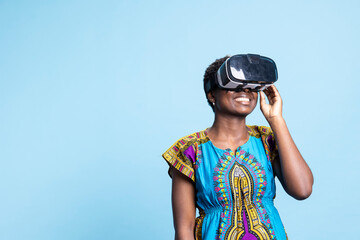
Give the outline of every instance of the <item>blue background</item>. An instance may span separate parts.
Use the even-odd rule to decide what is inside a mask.
[[[179,138],[210,126],[213,120],[213,114],[206,101],[202,86],[203,72],[212,61],[227,54],[256,53],[271,57],[276,61],[279,72],[278,88],[284,101],[284,117],[298,146],[314,173],[315,181],[312,197],[304,201],[297,201],[285,194],[279,183],[275,203],[279,211],[290,239],[354,239],[360,212],[358,207],[359,191],[358,181],[359,157],[359,80],[360,28],[359,1],[269,1],[262,0],[209,1],[7,1],[1,0],[0,8],[0,239],[173,239],[173,231],[170,196],[171,181],[167,174],[167,165],[160,155]],[[248,118],[247,124],[267,125],[258,107]]]

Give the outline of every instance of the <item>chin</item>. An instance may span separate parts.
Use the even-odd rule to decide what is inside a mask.
[[[252,113],[254,109],[255,108],[248,109],[250,108],[243,108],[239,109],[239,107],[236,112],[238,114],[242,116],[246,116]]]

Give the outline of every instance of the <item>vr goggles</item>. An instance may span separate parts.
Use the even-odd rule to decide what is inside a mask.
[[[216,74],[215,83],[208,81],[204,88],[206,93],[213,89],[216,86],[221,89],[236,91],[243,89],[249,89],[257,92],[265,89],[270,86],[277,81],[278,75],[276,66],[275,62],[271,59],[263,56],[251,54],[239,54],[230,57],[222,64]]]

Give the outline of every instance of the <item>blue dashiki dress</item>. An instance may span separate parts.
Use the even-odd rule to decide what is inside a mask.
[[[200,216],[196,218],[195,239],[210,240],[220,239],[225,240],[257,240],[270,239],[285,240],[287,237],[279,215],[274,205],[275,191],[274,175],[271,162],[278,158],[278,152],[273,133],[269,127],[255,126],[248,126],[250,138],[247,142],[237,148],[235,152],[229,149],[223,150],[213,145],[205,130],[191,134],[179,140],[163,154],[163,158],[172,166],[188,177],[194,182],[196,190],[196,203]]]

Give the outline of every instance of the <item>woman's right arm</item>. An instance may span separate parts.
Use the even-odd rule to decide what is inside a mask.
[[[195,204],[195,187],[193,182],[187,177],[173,167],[171,167],[170,172],[172,179],[172,204],[173,214],[175,233],[175,240],[194,240],[195,222],[196,209]]]

